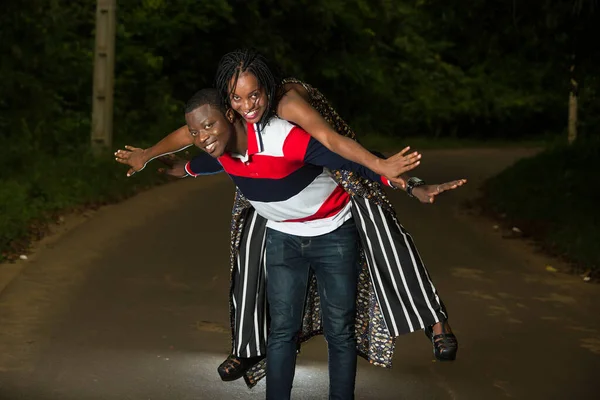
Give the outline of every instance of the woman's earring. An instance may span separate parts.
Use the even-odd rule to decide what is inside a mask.
[[[232,109],[228,109],[225,114],[227,118],[230,122],[233,122],[234,120],[235,114],[234,116],[233,111]]]

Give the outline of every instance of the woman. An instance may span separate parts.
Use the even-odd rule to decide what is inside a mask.
[[[217,84],[226,102],[250,123],[260,124],[269,120],[275,114],[301,126],[330,149],[347,158],[360,163],[385,176],[398,185],[404,182],[397,177],[403,172],[418,164],[419,155],[415,153],[405,156],[407,149],[390,159],[384,160],[373,155],[353,140],[354,134],[317,90],[296,80],[279,81],[263,58],[252,51],[238,51],[227,54],[220,62],[217,76]],[[439,301],[432,313],[435,324],[425,324],[415,306],[405,328],[388,329],[386,318],[395,324],[392,312],[380,311],[368,271],[366,267],[361,280],[363,288],[363,304],[369,304],[370,310],[362,311],[378,314],[373,318],[362,318],[364,336],[383,337],[372,333],[392,332],[377,346],[381,354],[377,355],[365,344],[359,353],[376,364],[390,366],[394,336],[421,328],[432,330],[435,335],[432,339],[437,359],[454,359],[456,352],[456,342],[453,334],[443,332],[450,327],[439,322],[446,320],[444,308]],[[187,128],[183,127],[148,150],[128,148],[132,153],[117,151],[117,160],[133,166],[129,174],[140,169],[153,157],[191,145],[191,137],[187,132]],[[395,221],[394,213],[381,188],[366,184],[344,172],[336,172],[336,179],[352,194],[372,201]],[[248,220],[249,207],[242,195],[237,192],[232,223],[232,265],[235,265],[239,243],[249,236],[241,220]],[[244,354],[244,358],[230,357],[219,367],[219,372],[224,380],[234,379],[262,357],[260,351]],[[318,300],[310,299],[308,309],[315,312],[305,318],[305,327],[300,340],[305,340],[319,330],[318,311]],[[412,264],[417,271],[415,279],[428,281],[429,277],[417,256]],[[258,380],[263,372],[259,363],[246,377],[247,383],[252,384]],[[414,192],[422,202],[432,202],[436,192]],[[398,226],[397,232],[408,248],[413,247],[411,237]],[[433,288],[429,293],[417,296],[427,304],[438,296]],[[249,340],[234,334],[234,349],[238,349]],[[406,289],[403,293],[406,301],[410,302],[415,295]],[[332,130],[332,126],[338,132],[346,137],[341,136]],[[368,339],[361,343],[369,343]],[[232,321],[233,326],[239,325]]]

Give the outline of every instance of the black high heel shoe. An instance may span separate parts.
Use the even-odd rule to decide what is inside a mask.
[[[431,341],[433,345],[433,350],[435,358],[440,361],[451,361],[455,360],[458,348],[458,342],[456,336],[452,333],[447,333],[445,329],[445,321],[442,321],[441,328],[442,326],[442,333],[438,335],[433,335],[433,330],[431,326],[425,328],[425,334]]]
[[[237,357],[232,354],[222,363],[221,363],[217,369],[217,371],[223,381],[232,381],[236,380],[240,378],[251,368],[266,357],[260,356],[248,358],[241,358]]]

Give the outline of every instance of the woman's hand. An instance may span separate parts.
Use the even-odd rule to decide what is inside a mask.
[[[115,152],[115,158],[117,162],[130,166],[131,168],[128,170],[127,175],[129,177],[135,173],[143,170],[149,160],[147,158],[145,149],[137,148],[132,146],[126,145],[124,149],[120,149]]]
[[[380,159],[379,164],[379,171],[374,171],[390,180],[397,188],[405,188],[406,183],[400,175],[415,168],[420,164],[421,154],[416,151],[409,154],[407,154],[411,147],[407,146],[396,154],[386,159]]]

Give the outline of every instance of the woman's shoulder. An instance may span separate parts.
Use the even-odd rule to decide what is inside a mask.
[[[310,101],[310,86],[307,84],[297,79],[293,78],[285,78],[282,83],[282,91],[281,100],[286,102],[299,100],[298,96],[299,97],[308,102]]]

